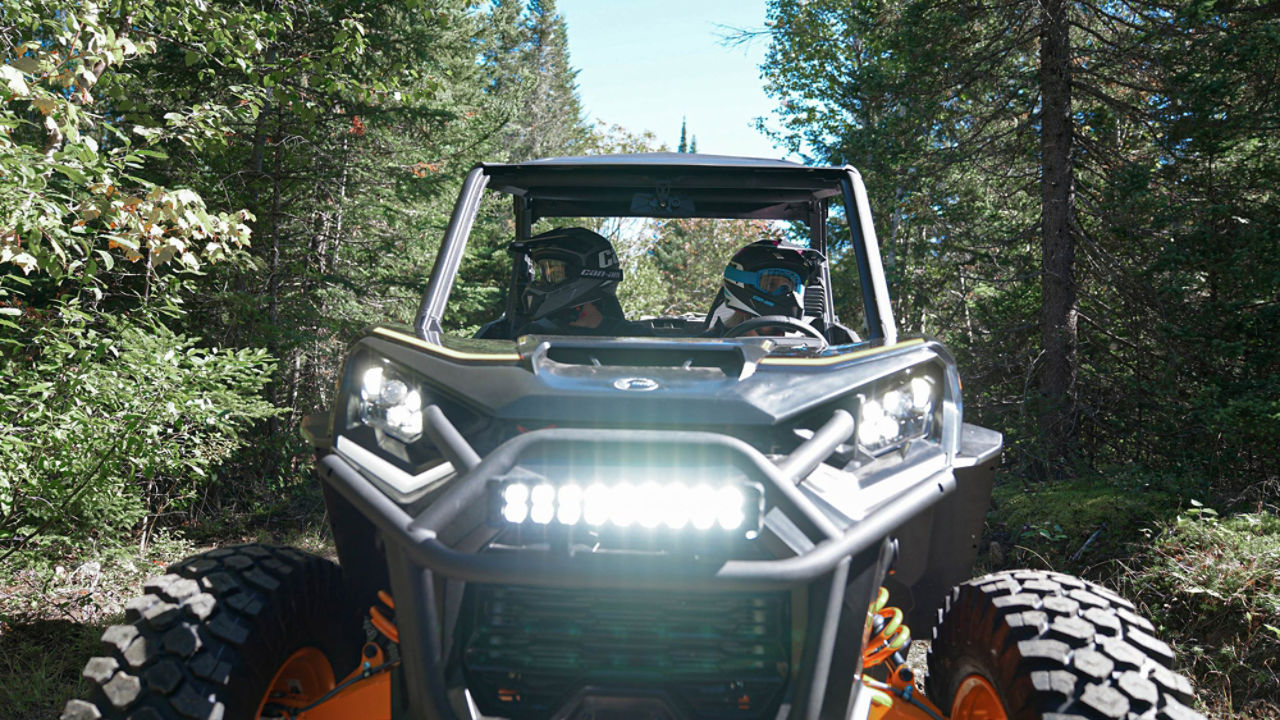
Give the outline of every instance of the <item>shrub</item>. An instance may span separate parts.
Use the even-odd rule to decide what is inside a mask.
[[[0,348],[0,529],[0,544],[13,546],[38,533],[40,545],[62,540],[69,546],[119,543],[138,527],[150,527],[157,518],[180,512],[211,478],[217,467],[245,442],[241,432],[278,411],[259,395],[274,366],[264,350],[213,350],[197,347],[198,339],[176,335],[161,325],[85,312],[71,303],[44,314],[27,308],[19,339]]]

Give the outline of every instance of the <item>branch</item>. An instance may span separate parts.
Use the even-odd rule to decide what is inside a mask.
[[[114,452],[103,453],[92,471],[84,475],[73,491],[64,501],[64,509],[88,487],[91,481],[99,478],[101,471],[107,460],[118,454],[123,450],[123,444],[118,444]],[[61,518],[62,514],[54,514],[32,532],[25,536],[14,546],[0,556],[0,563],[23,548],[50,526],[57,519]],[[133,422],[124,429],[122,435],[127,436],[135,431],[141,421],[150,415],[160,400],[161,395],[157,394],[145,411],[136,417]]]

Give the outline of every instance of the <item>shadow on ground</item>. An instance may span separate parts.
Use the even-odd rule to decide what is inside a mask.
[[[0,720],[41,720],[58,718],[67,700],[88,690],[87,683],[79,676],[87,659],[97,652],[99,640],[110,620],[84,624],[66,619],[11,618],[0,622]]]

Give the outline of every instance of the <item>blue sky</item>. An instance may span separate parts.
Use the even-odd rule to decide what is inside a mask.
[[[758,70],[768,45],[762,37],[747,45],[727,45],[722,39],[736,28],[759,30],[765,25],[765,0],[558,0],[556,7],[568,24],[570,61],[579,71],[577,79],[582,106],[590,118],[622,126],[635,133],[649,130],[673,151],[678,143],[682,117],[687,117],[689,133],[697,138],[699,153],[781,157],[766,138],[753,129],[755,117],[767,117],[775,105],[764,93]]]

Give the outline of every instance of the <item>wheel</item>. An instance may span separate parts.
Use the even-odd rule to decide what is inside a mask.
[[[62,720],[88,720],[96,718],[191,718],[197,720],[258,718],[271,703],[299,705],[325,694],[358,663],[363,634],[359,616],[348,603],[337,564],[292,548],[251,544],[212,550],[170,566],[168,573],[145,584],[146,594],[128,603],[127,624],[110,626],[102,636],[104,656],[91,658],[82,673],[92,684],[88,699],[68,702]]]
[[[822,343],[819,349],[824,349],[828,344],[826,339],[821,332],[800,320],[789,316],[781,315],[766,315],[749,319],[725,331],[722,337],[729,338],[739,337],[749,332],[767,327],[778,327],[798,332],[818,340]]]
[[[1193,690],[1188,680],[1169,669],[1174,657],[1168,645],[1153,637],[1154,627],[1134,611],[1133,605],[1111,591],[1075,577],[1053,572],[1019,570],[990,574],[959,585],[948,596],[929,651],[926,690],[931,700],[954,720],[968,719],[997,720],[1205,720],[1191,709]]]

